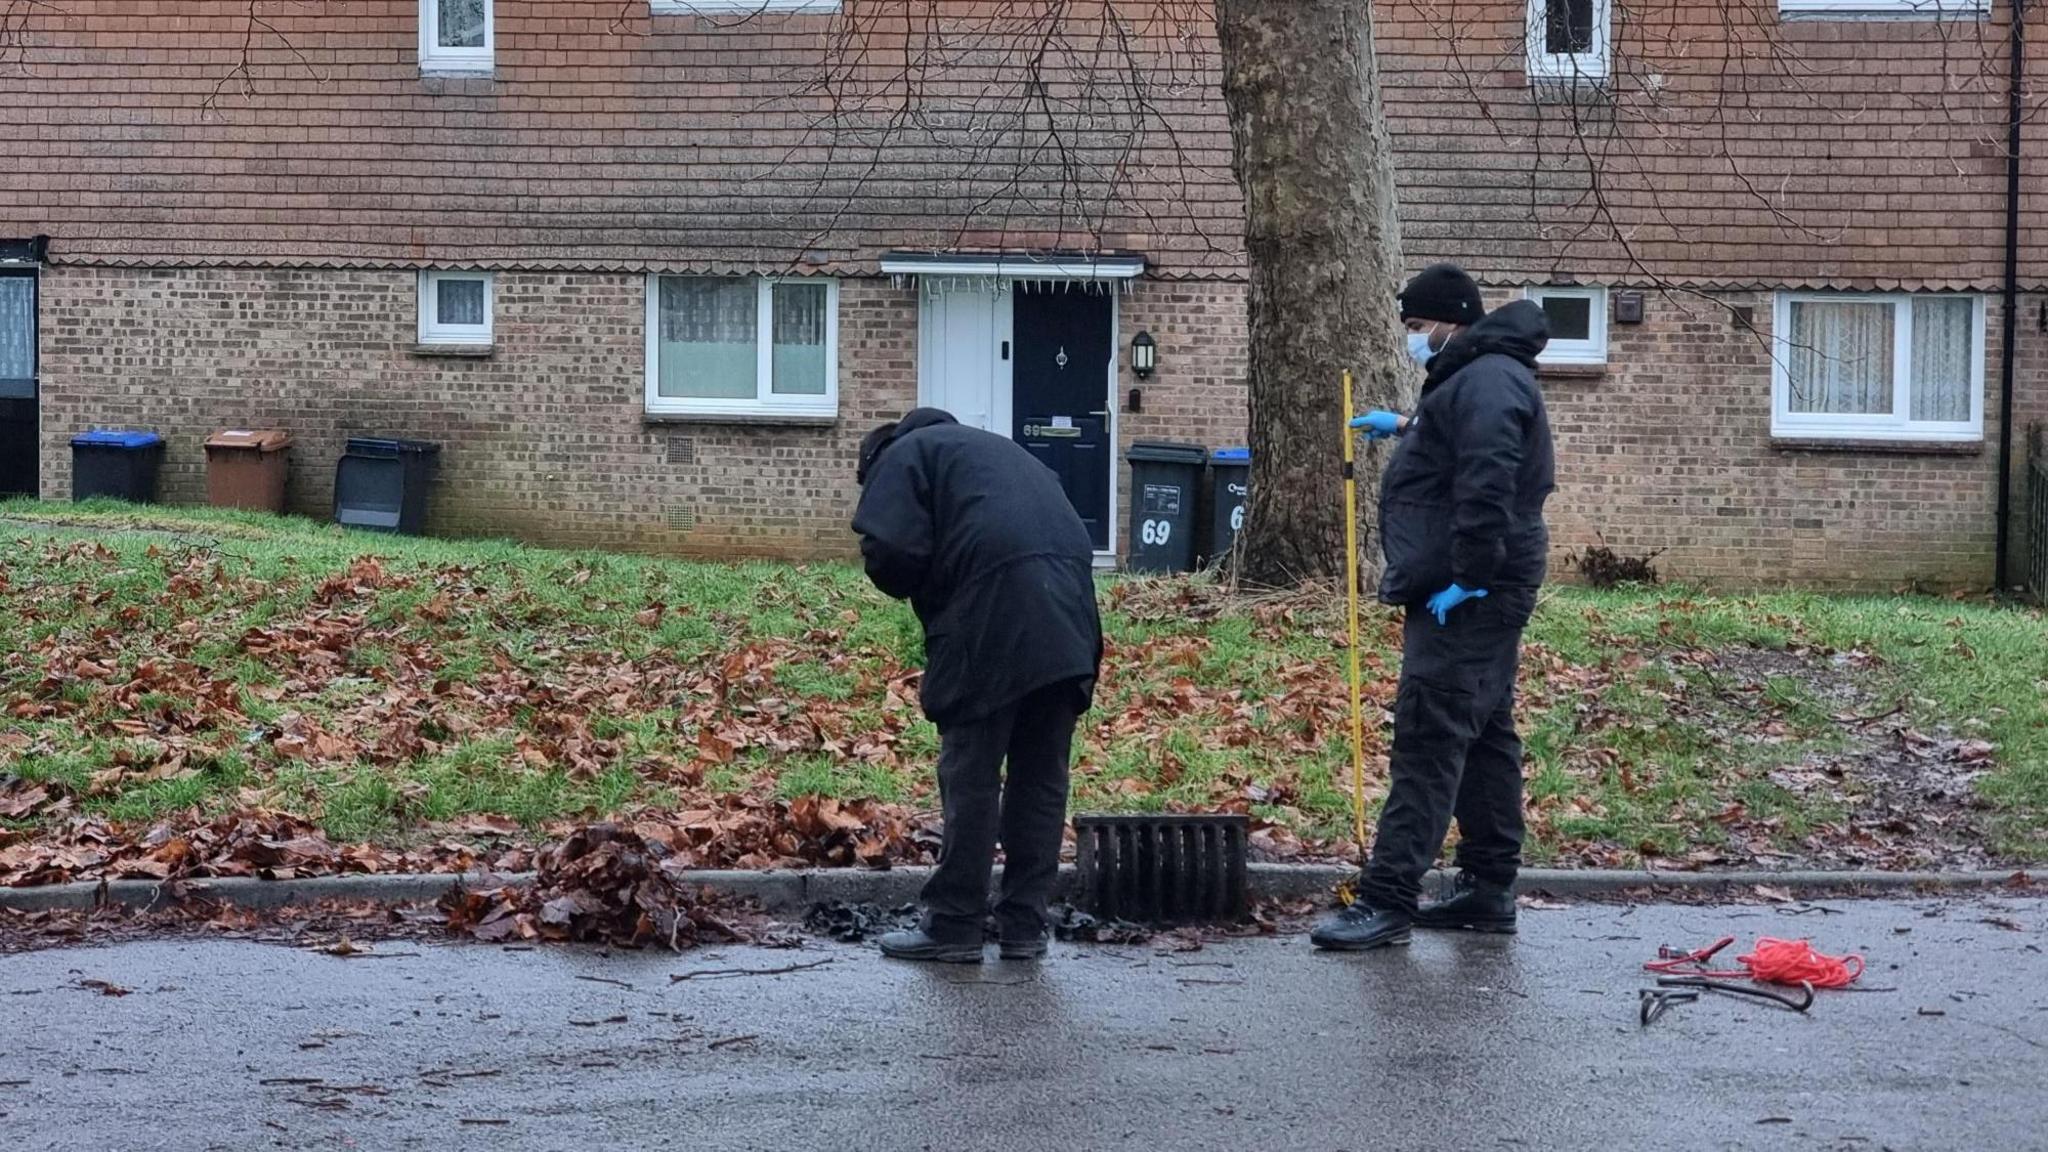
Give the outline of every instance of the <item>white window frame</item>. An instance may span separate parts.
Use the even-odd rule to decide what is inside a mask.
[[[1872,293],[1796,291],[1776,293],[1773,318],[1773,381],[1772,436],[1782,438],[1925,442],[1971,442],[1983,439],[1986,360],[1986,300],[1981,294],[1945,293]],[[1790,403],[1791,309],[1795,302],[1889,303],[1894,307],[1893,412],[1868,415],[1792,412]],[[1971,415],[1966,422],[1915,421],[1911,417],[1910,395],[1912,302],[1918,299],[1970,300],[1973,308],[1972,335],[1974,354],[1970,375]]]
[[[494,273],[486,271],[460,270],[422,270],[419,279],[418,302],[418,342],[424,345],[490,345],[493,341],[493,321],[495,301]],[[484,322],[480,325],[445,325],[438,322],[436,305],[439,285],[448,280],[482,281],[484,288]]]
[[[705,15],[726,14],[838,12],[842,0],[650,0],[650,14],[655,15]]]
[[[1946,16],[1981,16],[1990,13],[1991,0],[1778,0],[1778,11],[1781,16],[1845,19],[1934,19]]]
[[[811,276],[778,276],[666,274],[679,279],[753,280],[757,288],[757,391],[754,400],[666,397],[659,394],[659,285],[665,274],[652,272],[646,276],[645,393],[646,412],[651,415],[738,417],[837,418],[839,387],[839,324],[840,284],[836,278]],[[773,392],[773,288],[777,283],[824,284],[827,292],[825,343],[825,392],[821,395],[779,395]]]
[[[490,73],[494,66],[495,26],[494,0],[484,0],[484,44],[480,47],[444,47],[438,44],[439,7],[442,0],[419,0],[419,62],[422,73]]]
[[[1545,298],[1564,298],[1590,300],[1589,338],[1585,340],[1551,339],[1537,359],[1540,364],[1573,365],[1605,365],[1608,360],[1608,289],[1604,286],[1577,286],[1544,285],[1526,287],[1523,292],[1524,298],[1540,304]]]
[[[1611,65],[1612,0],[1592,0],[1594,50],[1581,53],[1550,53],[1546,51],[1548,0],[1526,0],[1526,28],[1528,71],[1531,78],[1564,81],[1604,82],[1608,79]]]

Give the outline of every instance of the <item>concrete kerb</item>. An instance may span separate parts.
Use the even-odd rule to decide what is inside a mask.
[[[2010,871],[1851,872],[1837,871],[1745,871],[1701,872],[1535,869],[1522,872],[1519,891],[1559,898],[1598,898],[1645,890],[1693,896],[1765,886],[1794,895],[1895,894],[1905,891],[1966,891],[2011,886],[2017,873]],[[226,878],[186,881],[185,892],[240,907],[262,909],[332,900],[405,904],[430,903],[457,885],[486,888],[529,883],[532,874],[462,874],[349,875],[280,880]],[[833,901],[893,907],[914,902],[930,868],[899,868],[888,870],[707,871],[688,874],[688,880],[712,890],[754,900],[771,912],[788,913]],[[171,898],[164,884],[145,880],[118,880],[23,888],[0,888],[0,908],[25,911],[90,909],[102,903],[141,910],[162,905]],[[1248,886],[1252,899],[1321,899],[1357,873],[1355,867],[1331,864],[1265,864],[1249,865]],[[1061,893],[1072,894],[1076,873],[1071,866],[1062,869]],[[1444,881],[1441,874],[1432,873],[1428,891]]]

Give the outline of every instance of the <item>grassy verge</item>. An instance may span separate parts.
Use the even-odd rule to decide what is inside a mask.
[[[302,814],[336,840],[408,843],[501,817],[530,829],[585,816],[674,821],[712,829],[732,798],[820,821],[806,797],[930,808],[937,736],[913,706],[921,645],[915,620],[844,565],[723,564],[534,549],[506,543],[381,538],[251,514],[0,504],[0,845],[30,842],[91,817],[146,830],[258,808]],[[2048,859],[2048,628],[2038,614],[1993,605],[1917,599],[1556,589],[1533,622],[1522,684],[1533,858],[1558,863],[1813,861],[1875,864]],[[1201,582],[1104,581],[1112,652],[1076,761],[1075,801],[1084,808],[1248,810],[1268,851],[1349,851],[1348,753],[1336,607],[1316,599],[1233,601]],[[1392,702],[1398,625],[1376,611],[1363,653],[1374,720]],[[1370,723],[1368,796],[1384,793],[1384,724]]]

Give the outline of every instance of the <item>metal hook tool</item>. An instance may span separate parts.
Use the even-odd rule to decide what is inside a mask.
[[[1660,989],[1690,989],[1700,991],[1709,991],[1767,1001],[1801,1013],[1807,1012],[1814,1002],[1815,996],[1811,983],[1801,983],[1798,996],[1754,985],[1714,979],[1696,975],[1665,975],[1658,978]]]

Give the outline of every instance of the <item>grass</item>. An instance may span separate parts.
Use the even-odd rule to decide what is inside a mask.
[[[0,800],[10,774],[67,796],[76,810],[130,823],[221,812],[253,800],[312,816],[336,839],[401,839],[471,814],[507,815],[535,828],[564,819],[658,811],[741,791],[936,806],[931,770],[938,735],[890,685],[922,662],[921,632],[906,607],[882,598],[848,565],[717,564],[527,547],[505,542],[386,538],[240,512],[0,503],[0,537],[21,541],[0,562]],[[1768,849],[1800,855],[1815,838],[1843,833],[1867,795],[1787,788],[1781,770],[1861,753],[1840,713],[1903,704],[1900,722],[1996,746],[1977,785],[1992,850],[2015,862],[2048,861],[2048,627],[2038,613],[1999,605],[1913,598],[1554,588],[1531,623],[1522,707],[1534,860],[1602,863]],[[1341,840],[1349,831],[1349,763],[1335,604],[1232,604],[1168,581],[1104,581],[1112,659],[1076,756],[1078,805],[1143,810],[1239,807],[1309,840]],[[1390,707],[1398,628],[1375,611],[1363,650],[1377,709]],[[1773,653],[1758,676],[1687,653]],[[322,587],[366,554],[381,564],[360,589]],[[1384,726],[1371,723],[1372,803],[1383,793]],[[345,742],[325,753],[294,751],[293,725]],[[148,661],[196,669],[141,683]],[[182,741],[181,771],[148,778]],[[111,670],[108,676],[75,674],[81,653]],[[1827,653],[1867,653],[1851,668]],[[285,636],[287,650],[246,638]]]

